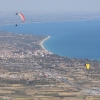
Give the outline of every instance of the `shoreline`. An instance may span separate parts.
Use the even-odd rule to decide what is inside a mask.
[[[77,19],[69,20],[65,20],[53,21],[40,21],[32,22],[34,21],[30,22],[26,22],[22,23],[22,22],[17,23],[17,24],[21,24],[34,23],[39,23],[52,22],[63,22],[74,21],[78,21],[91,20],[99,20],[97,19],[93,18],[95,19]],[[6,24],[0,24],[0,26],[11,25],[15,25],[15,23],[6,23],[8,24],[4,23]]]
[[[50,36],[49,36],[44,39],[39,43],[43,50],[44,50],[50,53],[50,54],[54,54],[52,53],[46,49],[43,45],[43,44],[46,40],[50,39]]]

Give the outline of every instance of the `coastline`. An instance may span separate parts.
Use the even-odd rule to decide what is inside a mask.
[[[43,44],[46,40],[50,39],[50,36],[47,37],[40,42],[40,47],[41,45],[42,49],[50,53],[50,54],[54,54],[50,52],[46,49],[45,48],[43,45]]]
[[[59,21],[36,21],[36,22],[34,22],[32,21],[32,22],[24,22],[24,23],[20,22],[18,24],[27,24],[27,23],[44,23],[44,22],[68,22],[68,21],[84,21],[84,20],[98,20],[98,19],[93,18],[93,19],[73,19],[73,20],[59,20]],[[5,24],[0,24],[0,26],[5,26],[5,25],[15,25],[15,23],[8,23],[6,24],[6,23]],[[100,19],[99,20],[100,20]]]
[[[43,51],[44,54],[45,54],[45,51],[47,55],[48,53],[50,53],[49,49],[46,48],[46,46],[44,45],[45,44],[45,40],[47,40],[48,39],[48,34],[47,33],[49,32],[46,30],[45,34],[46,33],[45,35],[47,35],[45,38],[44,38],[42,40],[37,43],[41,46],[41,51],[40,52],[42,52]],[[99,57],[98,57],[98,55],[96,56],[96,58],[91,58],[91,56],[87,56],[88,54],[85,53],[87,57],[84,57],[84,55],[81,56],[80,58],[83,58],[84,59],[84,58],[88,58],[88,59],[94,59],[94,60],[97,59],[98,60]],[[56,54],[61,56],[68,57],[68,55],[67,54],[64,54],[63,53],[61,54],[59,52],[58,53],[56,52]],[[78,58],[78,55],[76,55],[76,56],[72,55],[72,56],[69,56],[71,59],[73,56],[74,58]],[[18,34],[23,34],[24,32],[23,33],[22,32],[21,33],[19,32],[20,33],[16,32],[16,33],[18,33]],[[57,31],[55,29],[52,31],[56,33],[55,31]],[[26,22],[25,23],[20,23],[20,24],[26,24]],[[33,34],[34,32],[33,30],[31,34]],[[43,25],[48,25],[43,23]],[[52,54],[55,54],[55,53],[51,52]],[[14,25],[15,29],[17,28]],[[39,34],[42,33],[39,31]],[[40,45],[40,42],[42,42],[41,45]],[[66,52],[69,52],[67,51],[68,49],[67,49]],[[41,29],[39,24],[39,27]],[[50,41],[53,40],[51,39]],[[99,26],[99,24],[97,24]],[[13,27],[12,25],[11,27]],[[4,30],[5,28],[3,28]],[[12,30],[12,28],[10,30]],[[10,31],[11,33],[12,31]],[[64,48],[63,50],[65,50]],[[53,24],[50,24],[53,25]],[[24,33],[27,34],[27,33]],[[7,28],[8,29],[8,27]],[[65,29],[65,27],[64,28]],[[59,41],[61,43],[61,42]],[[50,47],[51,48],[51,46]],[[78,50],[80,50],[78,49]],[[97,22],[97,21],[96,21]],[[32,22],[33,23],[33,22]],[[76,22],[75,22],[76,23]],[[82,22],[83,23],[83,22]],[[94,23],[94,22],[93,22]],[[60,24],[60,23],[59,23]],[[86,23],[87,24],[87,23]],[[80,25],[80,24],[79,24]],[[44,27],[44,26],[43,26]],[[58,27],[58,26],[57,26]],[[1,28],[2,29],[2,28]],[[37,29],[36,29],[37,30]],[[9,31],[8,31],[9,32]],[[25,31],[26,32],[26,31]],[[66,31],[65,31],[66,32]],[[15,32],[14,32],[15,33]],[[65,34],[66,34],[66,33]],[[44,35],[44,34],[43,34]],[[50,37],[49,37],[50,38]],[[68,40],[69,41],[69,40]],[[71,40],[72,41],[72,40]],[[44,43],[44,44],[43,44]],[[74,51],[75,52],[75,51]],[[87,52],[88,53],[88,52]],[[70,53],[69,53],[70,54]],[[76,56],[77,56],[77,57]],[[83,57],[84,57],[84,58]],[[100,59],[99,60],[100,60]]]

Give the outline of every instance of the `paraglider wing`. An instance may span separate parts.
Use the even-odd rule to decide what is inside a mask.
[[[86,69],[89,70],[90,68],[90,64],[87,63],[86,65]]]
[[[23,14],[22,13],[18,13],[20,16],[22,20],[23,23],[25,20],[25,18]]]
[[[16,16],[18,14],[21,18],[23,23],[25,20],[25,18],[23,14],[21,13],[16,13]]]

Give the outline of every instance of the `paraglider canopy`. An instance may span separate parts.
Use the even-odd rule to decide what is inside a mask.
[[[90,68],[90,64],[88,63],[86,63],[86,69],[89,70]]]
[[[25,20],[25,18],[23,14],[21,13],[16,13],[17,16],[18,14],[21,18],[23,23]]]

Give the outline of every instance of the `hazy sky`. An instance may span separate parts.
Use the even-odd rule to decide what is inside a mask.
[[[0,0],[0,11],[39,11],[54,12],[59,12],[74,11],[91,11],[95,12],[100,11],[100,0]]]

